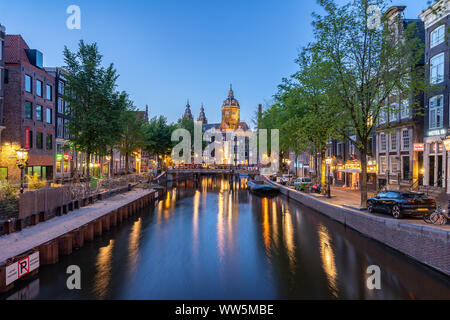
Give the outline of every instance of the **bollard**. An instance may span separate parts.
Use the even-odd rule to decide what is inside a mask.
[[[101,193],[99,193],[97,197],[97,198],[99,201],[103,200],[103,194]]]
[[[33,226],[38,224],[39,222],[39,220],[38,215],[34,214],[33,213],[30,217],[30,225]]]
[[[92,222],[88,224],[87,224],[82,227],[84,236],[84,240],[87,241],[93,241],[94,239],[94,223]]]
[[[68,205],[66,204],[65,203],[62,207],[62,212],[63,214],[67,214],[69,210],[68,209]]]
[[[74,202],[72,201],[68,203],[68,209],[69,211],[73,211],[74,209]]]
[[[12,220],[8,220],[3,223],[3,234],[7,235],[14,232],[13,223],[13,221]]]
[[[84,246],[84,231],[83,226],[72,231],[73,243],[72,241],[73,248],[80,248]]]
[[[39,253],[40,265],[49,265],[57,263],[58,261],[59,256],[58,245],[57,241],[53,240],[41,245],[38,247]]]
[[[55,215],[57,216],[61,216],[62,214],[62,208],[63,207],[59,206],[56,208],[56,211]]]
[[[88,199],[86,198],[85,197],[82,201],[82,207],[86,207],[88,204]]]
[[[23,219],[16,219],[15,224],[15,231],[18,232],[22,231],[22,228],[23,230],[25,224]]]
[[[57,239],[58,243],[58,250],[60,255],[69,255],[72,253],[73,243],[73,239],[71,234],[70,233],[64,234],[66,235],[61,236]]]
[[[94,202],[93,196],[90,196],[88,200],[89,202],[89,204],[93,204]]]
[[[80,201],[79,200],[75,200],[74,203],[74,210],[76,210],[80,209]]]
[[[94,236],[101,236],[102,232],[102,222],[101,218],[99,219],[98,219],[93,222],[94,226]]]
[[[48,216],[49,215],[45,212],[40,212],[39,215],[39,222],[45,222],[47,220]]]

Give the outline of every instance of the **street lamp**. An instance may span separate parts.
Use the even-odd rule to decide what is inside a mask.
[[[329,157],[325,159],[327,167],[328,174],[327,179],[327,198],[331,198],[331,194],[330,179],[330,170],[332,163],[333,158]]]
[[[24,186],[23,182],[24,178],[24,170],[27,165],[28,155],[28,151],[25,149],[19,149],[17,150],[16,151],[17,160],[16,163],[17,167],[21,170],[21,179],[20,193],[24,193]]]

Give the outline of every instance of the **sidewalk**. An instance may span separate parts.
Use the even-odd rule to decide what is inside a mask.
[[[19,255],[29,250],[78,228],[103,216],[146,195],[155,191],[152,189],[147,190],[143,189],[136,189],[132,191],[114,196],[103,201],[99,201],[87,207],[83,207],[66,215],[54,218],[32,227],[26,228],[21,231],[0,237],[0,263],[1,263],[12,257]]]

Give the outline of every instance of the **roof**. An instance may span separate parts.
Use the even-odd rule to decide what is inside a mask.
[[[5,54],[5,63],[10,63],[19,64],[24,63],[31,64],[25,51],[26,49],[30,49],[26,42],[24,40],[21,35],[6,35],[5,40],[4,50]]]

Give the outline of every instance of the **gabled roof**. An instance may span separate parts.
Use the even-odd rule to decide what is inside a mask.
[[[21,35],[6,35],[5,40],[4,50],[5,54],[5,63],[12,63],[19,64],[24,63],[31,64],[28,58],[25,50],[30,48],[24,40]]]

